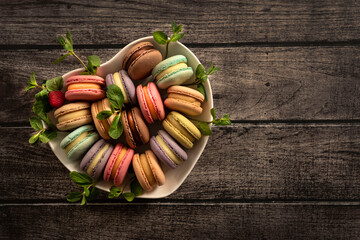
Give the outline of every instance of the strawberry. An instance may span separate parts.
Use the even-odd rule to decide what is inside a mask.
[[[57,108],[61,107],[64,104],[65,100],[65,96],[63,92],[59,90],[54,91],[50,92],[49,97],[49,102],[52,107]]]

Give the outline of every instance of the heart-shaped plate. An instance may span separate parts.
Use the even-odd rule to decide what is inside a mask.
[[[202,154],[208,140],[208,136],[202,136],[200,140],[196,141],[193,148],[186,151],[188,155],[188,160],[184,162],[175,169],[171,169],[163,165],[162,166],[166,179],[165,184],[156,188],[150,192],[145,192],[137,198],[162,198],[167,196],[177,190],[189,174]],[[161,45],[154,41],[153,37],[152,36],[139,39],[132,42],[122,49],[111,59],[99,67],[96,74],[104,78],[109,73],[113,73],[121,69],[121,64],[126,53],[132,46],[140,42],[149,41],[161,52],[164,57],[165,53],[165,45]],[[67,158],[65,150],[60,147],[60,142],[69,132],[58,132],[58,136],[50,141],[49,144],[55,154],[62,163],[68,170],[81,172],[79,161],[71,161]],[[186,56],[188,61],[188,65],[192,67],[195,72],[197,65],[200,63],[196,56],[185,46],[179,42],[171,42],[169,46],[169,52],[168,57],[180,54]],[[207,97],[207,101],[202,104],[203,109],[203,113],[199,116],[192,118],[203,121],[211,121],[212,118],[209,110],[213,107],[213,100],[211,88],[209,81],[204,82]],[[148,127],[151,135],[156,135],[157,131],[162,128],[161,123],[158,121]],[[102,180],[97,183],[97,187],[108,192],[111,184]],[[82,69],[77,69],[63,75],[64,82],[71,76],[78,74],[84,70]],[[135,152],[141,153],[150,148],[148,144],[136,149]],[[143,81],[134,82],[135,85],[151,80],[151,76]],[[190,83],[195,80],[195,73],[192,78],[187,82]],[[162,95],[166,94],[166,91],[161,91]],[[53,119],[53,116],[49,116]]]

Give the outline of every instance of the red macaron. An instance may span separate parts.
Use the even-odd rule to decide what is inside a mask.
[[[101,99],[105,97],[105,91],[101,89],[105,84],[105,80],[99,76],[91,75],[76,75],[71,77],[66,80],[66,84],[67,90],[65,94],[65,98],[69,101],[96,101]]]

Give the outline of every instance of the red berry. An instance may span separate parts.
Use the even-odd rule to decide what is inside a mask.
[[[49,97],[49,102],[52,107],[57,108],[61,107],[64,104],[65,100],[65,96],[63,92],[59,90],[54,91],[50,92]]]

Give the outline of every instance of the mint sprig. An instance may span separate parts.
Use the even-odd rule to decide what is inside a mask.
[[[229,118],[229,114],[227,114],[220,118],[216,118],[215,110],[213,107],[210,111],[211,114],[213,118],[214,119],[210,122],[208,122],[196,121],[196,125],[202,135],[208,136],[212,134],[212,132],[209,126],[210,123],[212,123],[216,126],[220,126],[229,125],[231,124],[231,120]]]
[[[110,137],[114,139],[118,138],[122,135],[123,131],[123,127],[121,119],[121,115],[122,107],[124,103],[124,98],[121,90],[117,85],[113,84],[112,84],[108,86],[108,88],[106,94],[111,106],[111,111],[107,110],[99,112],[96,117],[97,119],[102,120],[106,119],[115,114],[114,118],[111,124],[108,132]]]
[[[96,55],[92,55],[87,57],[88,63],[87,65],[78,57],[74,51],[73,46],[73,42],[71,34],[69,30],[68,30],[65,38],[61,35],[57,37],[58,44],[59,43],[64,49],[68,51],[69,52],[65,54],[61,56],[61,57],[54,61],[54,65],[59,63],[69,56],[72,56],[76,58],[83,66],[85,70],[85,71],[80,74],[85,75],[96,75],[97,69],[100,65],[101,63],[100,58]]]
[[[40,118],[36,116],[31,116],[30,119],[30,124],[32,128],[36,131],[36,133],[30,137],[29,142],[31,144],[35,144],[39,139],[42,143],[46,143],[57,136],[56,130],[52,129],[44,129]]]
[[[207,80],[209,75],[211,75],[215,73],[215,72],[219,70],[219,68],[215,67],[211,61],[210,63],[210,68],[206,70],[202,64],[199,64],[196,69],[196,78],[194,82],[187,85],[197,85],[197,89],[203,94],[206,101],[207,101],[207,98],[205,89],[204,84]]]
[[[184,33],[180,31],[182,31],[182,25],[176,25],[175,21],[172,21],[171,25],[173,34],[172,34],[170,38],[163,32],[161,31],[156,31],[153,33],[153,37],[155,41],[162,45],[165,45],[166,43],[166,48],[165,59],[167,58],[168,52],[168,47],[170,42],[175,42],[180,39],[184,36]]]
[[[123,198],[129,202],[132,202],[135,197],[141,195],[143,192],[143,190],[139,183],[137,179],[135,179],[131,182],[130,187],[130,192],[124,192],[124,190],[125,189],[114,186],[113,185],[110,189],[110,192],[108,196],[109,199],[119,198]]]
[[[99,192],[99,190],[95,187],[96,183],[97,182],[94,182],[92,178],[91,178],[85,174],[74,171],[70,172],[70,177],[72,181],[78,185],[78,186],[83,188],[83,192],[71,192],[71,193],[67,195],[67,201],[70,202],[80,202],[81,205],[85,205],[90,201],[96,198]]]

